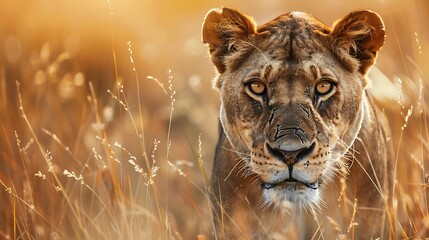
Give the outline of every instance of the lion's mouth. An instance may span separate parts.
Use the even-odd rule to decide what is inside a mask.
[[[320,187],[321,181],[321,179],[317,180],[316,182],[310,183],[299,181],[293,178],[289,178],[280,182],[275,183],[271,183],[263,182],[261,185],[263,188],[267,190],[275,187],[279,185],[283,185],[286,186],[292,184],[296,184],[304,186],[311,189],[316,190]]]

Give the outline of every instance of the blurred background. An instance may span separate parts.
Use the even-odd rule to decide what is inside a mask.
[[[234,7],[251,16],[261,25],[281,14],[296,10],[310,13],[328,25],[355,9],[370,9],[380,14],[384,20],[387,34],[386,43],[379,55],[376,66],[368,76],[372,79],[373,91],[391,121],[396,155],[399,160],[398,188],[408,199],[398,198],[398,209],[402,209],[412,236],[422,235],[429,226],[426,193],[428,159],[427,94],[429,67],[429,0],[304,1],[292,0],[221,1],[171,0],[61,0],[1,0],[0,5],[0,181],[0,238],[53,239],[95,238],[99,239],[162,238],[193,239],[199,234],[211,235],[210,207],[207,201],[205,179],[210,172],[214,149],[218,134],[218,93],[212,89],[212,80],[216,75],[205,46],[201,43],[200,30],[205,15],[210,9],[225,6]]]

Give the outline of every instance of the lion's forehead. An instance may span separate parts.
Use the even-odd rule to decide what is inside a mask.
[[[317,52],[326,51],[328,48],[329,41],[326,35],[330,32],[329,28],[308,14],[300,12],[292,12],[281,16],[259,27],[258,32],[260,33],[257,38],[257,42],[261,49],[265,49],[271,58],[292,61],[301,61],[307,59],[311,59],[312,55]]]
[[[330,69],[327,59],[321,60],[324,58],[323,54],[315,53],[312,59],[304,60],[298,63],[285,61],[279,61],[273,60],[267,63],[261,64],[260,68],[261,76],[265,79],[270,79],[271,81],[275,81],[280,78],[287,78],[287,80],[292,81],[296,80],[300,81],[304,80],[309,81],[313,81],[325,76],[335,77],[335,73]]]

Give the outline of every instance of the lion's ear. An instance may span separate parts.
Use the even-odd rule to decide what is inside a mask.
[[[225,72],[224,56],[235,50],[234,44],[239,40],[246,39],[250,35],[256,33],[256,25],[252,19],[236,10],[224,7],[222,10],[218,9],[213,9],[206,14],[202,28],[202,42],[208,44],[212,61],[220,73]]]
[[[378,50],[383,46],[385,39],[385,33],[383,21],[377,13],[370,11],[364,10],[362,11],[355,11],[351,13],[334,23],[333,29],[331,35],[333,38],[333,47],[335,52],[339,55],[341,59],[345,59],[347,54],[351,56],[358,61],[358,69],[362,74],[366,74],[370,67],[374,64]]]

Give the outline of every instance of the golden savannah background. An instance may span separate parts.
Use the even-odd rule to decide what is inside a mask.
[[[302,1],[292,0],[221,1],[161,0],[82,0],[66,1],[44,0],[2,0],[0,4],[0,239],[206,239],[214,237],[208,183],[218,131],[219,95],[211,86],[215,73],[205,45],[201,41],[201,26],[204,16],[210,9],[225,6],[234,7],[252,16],[261,24],[287,12],[298,10],[310,13],[328,25],[355,9],[370,9],[380,14],[386,25],[386,42],[379,54],[376,66],[370,71],[371,89],[390,122],[395,155],[394,164],[395,189],[392,219],[402,239],[429,238],[429,211],[428,207],[429,161],[428,91],[429,87],[429,2],[425,0]],[[325,236],[325,239],[358,239],[350,229],[355,228],[352,217],[349,226],[338,226],[338,236]],[[316,232],[315,239],[324,238]],[[291,230],[291,238],[297,235]],[[337,224],[333,218],[330,224]]]

